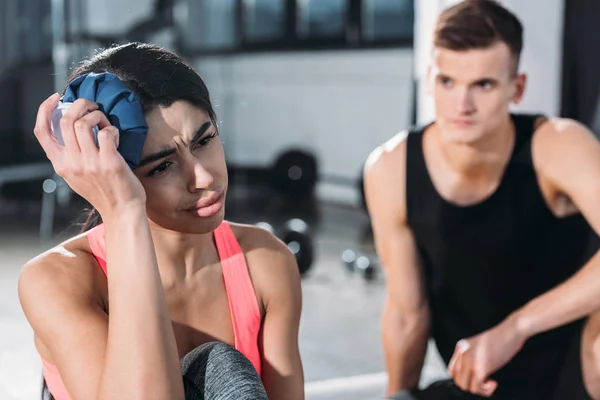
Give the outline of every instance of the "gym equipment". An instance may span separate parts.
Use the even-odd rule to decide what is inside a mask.
[[[359,204],[360,208],[364,211],[368,211],[366,201],[364,189],[364,177],[361,169],[361,172],[357,181],[357,189],[359,193]]]
[[[254,225],[261,228],[262,228],[268,231],[273,234],[275,233],[275,231],[272,225],[267,222],[259,222]]]
[[[375,257],[357,253],[352,250],[348,249],[341,253],[342,262],[350,272],[357,273],[366,280],[371,280],[376,277],[379,267]]]
[[[135,42],[150,42],[151,36],[164,29],[173,27],[175,22],[173,12],[175,5],[175,0],[156,0],[151,12],[148,17],[138,21],[123,32],[109,33],[111,34],[103,33],[79,32],[71,35],[70,42],[77,44],[95,42],[101,45],[101,47],[107,48],[111,47],[114,43]],[[70,23],[67,19],[66,24]]]
[[[356,259],[357,258],[356,253],[352,250],[348,249],[343,252],[341,256],[342,260],[349,272],[354,272]]]
[[[280,229],[275,229],[270,223],[264,222],[255,223],[255,225],[264,229],[272,233],[286,244],[286,245],[295,256],[301,276],[305,275],[311,267],[314,260],[314,247],[312,238],[309,229],[308,224],[300,218],[289,219]]]
[[[298,218],[294,218],[287,221],[278,232],[277,236],[283,241],[294,255],[295,255],[301,276],[305,275],[312,265],[314,258],[314,248],[312,238],[309,231],[308,225],[302,220]]]
[[[283,153],[277,158],[270,171],[270,183],[273,188],[279,192],[289,197],[293,200],[305,199],[313,195],[318,177],[318,167],[316,159],[312,154],[301,150],[291,150]]]
[[[371,280],[375,278],[376,272],[376,268],[372,259],[364,255],[357,258],[355,263],[357,272],[366,280]]]

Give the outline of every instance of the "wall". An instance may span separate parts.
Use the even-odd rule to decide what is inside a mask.
[[[362,172],[363,163],[372,150],[396,133],[411,124],[413,100],[412,68],[413,62],[412,49],[388,49],[384,50],[360,50],[311,52],[250,54],[199,59],[194,65],[209,87],[221,124],[221,133],[229,163],[242,166],[269,167],[279,153],[293,147],[304,148],[317,156],[322,179],[319,193],[323,199],[358,204],[358,193],[356,183]]]

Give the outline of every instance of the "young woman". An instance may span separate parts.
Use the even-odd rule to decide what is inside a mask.
[[[54,399],[263,399],[303,399],[303,369],[298,348],[298,333],[301,308],[300,278],[295,259],[284,244],[264,229],[224,221],[224,201],[227,190],[227,169],[208,90],[199,75],[175,54],[150,45],[133,43],[104,50],[81,64],[69,79],[97,92],[99,103],[78,97],[60,121],[61,141],[52,133],[50,115],[60,100],[57,93],[40,105],[34,133],[59,175],[94,207],[82,233],[26,263],[19,280],[19,293],[23,310],[35,333],[35,344],[43,362],[44,379]],[[123,126],[139,112],[145,129],[129,132]],[[97,77],[112,78],[117,90]],[[128,103],[119,109],[113,104],[126,98]],[[99,128],[95,144],[94,127]]]

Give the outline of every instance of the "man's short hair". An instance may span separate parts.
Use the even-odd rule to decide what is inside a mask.
[[[514,61],[514,73],[518,71],[519,60],[523,45],[523,25],[516,16],[497,2],[492,0],[465,0],[448,8],[441,13],[437,21],[434,34],[434,47],[447,49],[455,51],[462,51],[488,48],[499,42],[505,43],[509,48]]]

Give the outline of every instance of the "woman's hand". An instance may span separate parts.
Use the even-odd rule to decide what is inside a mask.
[[[34,132],[56,172],[60,176],[68,183],[71,188],[96,208],[104,219],[129,207],[145,207],[146,195],[142,185],[117,150],[119,139],[118,129],[110,124],[106,116],[100,111],[96,103],[83,99],[77,99],[69,108],[60,122],[64,146],[60,145],[52,132],[50,123],[51,113],[59,101],[59,94],[54,94],[42,103],[39,108]],[[95,143],[92,130],[93,126],[98,126],[98,148]]]

